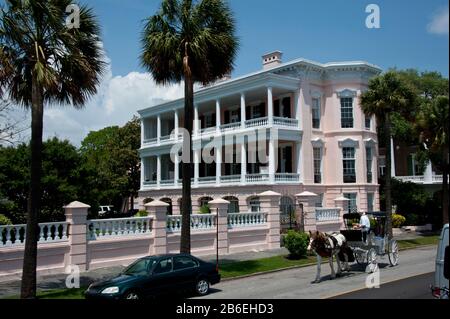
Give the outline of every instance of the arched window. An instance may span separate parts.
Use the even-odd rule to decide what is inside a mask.
[[[228,213],[239,213],[239,202],[238,198],[237,198],[233,196],[228,196],[223,198],[231,203],[228,206]]]
[[[201,197],[199,200],[199,207],[200,213],[204,214],[208,214],[211,213],[208,203],[214,199],[211,197]]]
[[[145,198],[143,202],[145,204],[152,202],[154,199],[150,198]]]
[[[252,212],[259,212],[261,210],[260,205],[260,201],[259,197],[251,197],[249,200],[249,211]]]
[[[161,201],[166,203],[170,205],[167,208],[167,215],[173,215],[173,211],[172,202],[171,198],[162,198]]]

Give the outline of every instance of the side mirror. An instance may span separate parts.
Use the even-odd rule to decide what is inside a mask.
[[[449,262],[450,257],[449,252],[449,246],[446,246],[445,250],[444,261],[444,278],[449,279],[449,270],[450,272],[449,265],[450,260]]]

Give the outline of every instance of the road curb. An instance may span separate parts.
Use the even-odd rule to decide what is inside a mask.
[[[267,271],[258,272],[250,274],[234,277],[225,278],[221,279],[221,282],[225,282],[242,279],[255,276],[274,273],[280,272],[288,270],[303,268],[305,267],[317,265],[317,263],[316,262],[312,262],[303,265],[293,266],[276,269]],[[413,247],[408,247],[400,249],[398,250],[401,251],[410,250],[414,249],[423,248],[430,248],[435,246],[437,245],[430,244],[428,245],[420,245]],[[325,260],[320,264],[329,263],[327,262],[329,261]]]

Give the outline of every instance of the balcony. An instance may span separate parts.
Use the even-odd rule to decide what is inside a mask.
[[[242,126],[242,122],[237,122],[222,124],[220,126],[220,131],[222,134],[230,132],[238,132],[245,129],[266,128],[274,127],[288,129],[299,129],[299,122],[297,119],[281,117],[273,117],[273,123],[271,124],[268,117],[261,117],[252,119],[246,120]],[[154,146],[176,142],[175,134],[173,134],[162,136],[158,139],[157,137],[145,138],[143,141],[143,146]],[[218,131],[216,126],[212,127],[204,128],[198,130],[197,136],[194,129],[193,140],[200,138],[214,135]],[[182,141],[183,137],[183,134],[179,132],[177,141]]]
[[[432,184],[441,184],[443,181],[443,176],[441,175],[434,175],[426,177],[427,176],[421,175],[417,175],[413,176],[393,176],[393,178],[397,179],[403,182],[410,182],[418,184],[427,184],[425,185]]]
[[[271,176],[267,173],[258,173],[254,174],[246,174],[243,183],[241,175],[228,175],[220,176],[218,184],[217,181],[217,176],[198,177],[197,182],[193,177],[191,180],[191,184],[193,188],[212,186],[220,187],[234,185],[238,186],[247,185],[270,184],[295,184],[300,183],[300,175],[295,173],[276,173],[273,177],[273,181],[271,181]],[[159,184],[155,181],[147,181],[143,183],[143,190],[162,189],[181,188],[182,184],[182,179],[177,180],[177,184],[173,179],[170,180],[161,180]]]

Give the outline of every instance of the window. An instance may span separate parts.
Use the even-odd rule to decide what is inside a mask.
[[[367,183],[372,183],[373,178],[372,177],[372,148],[370,147],[366,147],[366,161],[367,179]]]
[[[322,173],[321,169],[322,163],[321,164],[322,158],[322,152],[321,148],[314,147],[313,149],[314,165],[314,183],[322,183]]]
[[[315,204],[315,207],[320,208],[324,207],[323,206],[323,201],[324,195],[325,194],[321,193],[319,194],[318,195],[317,200]]]
[[[370,130],[371,128],[371,117],[367,115],[365,115],[365,129]]]
[[[348,205],[348,212],[351,213],[358,212],[357,205],[357,193],[344,193],[344,197],[348,199],[349,200]]]
[[[356,181],[355,159],[355,148],[353,147],[344,147],[343,150],[343,179],[344,183],[355,183]]]
[[[313,98],[312,101],[312,128],[317,129],[321,128],[320,127],[320,114],[321,112],[320,107],[321,109],[320,103],[320,99],[318,98]]]
[[[224,197],[224,199],[230,202],[230,203],[228,206],[228,213],[239,213],[239,202],[238,198],[232,196]]]
[[[199,207],[201,212],[204,213],[211,213],[208,203],[214,199],[210,197],[202,197],[201,199],[200,197],[199,203],[200,207]]]
[[[260,210],[260,201],[258,197],[254,197],[250,199],[249,203],[250,211],[253,212],[259,212]]]
[[[368,193],[367,196],[367,212],[373,212],[374,200],[374,193]]]
[[[154,273],[158,274],[167,273],[172,271],[172,258],[165,258],[167,259],[162,259],[156,266],[154,270]]]
[[[198,267],[198,262],[193,259],[189,257],[181,256],[177,257],[174,257],[174,270],[180,270],[190,268]]]
[[[344,128],[353,128],[353,98],[349,97],[343,97],[345,98],[341,98],[341,127]]]
[[[141,259],[135,262],[125,269],[122,273],[126,275],[139,276],[144,275],[148,275],[149,271],[153,266],[156,261],[155,258],[149,257],[151,258],[147,258]]]

